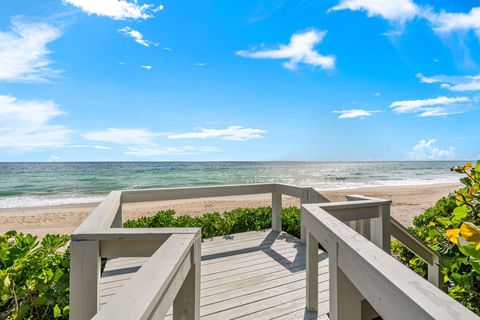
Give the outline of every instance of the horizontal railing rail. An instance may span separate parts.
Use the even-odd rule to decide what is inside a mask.
[[[362,319],[362,302],[364,298],[383,319],[479,319],[475,315],[459,303],[402,264],[376,245],[335,217],[335,213],[327,212],[329,208],[319,204],[304,204],[301,210],[302,217],[306,227],[307,249],[307,278],[306,282],[307,292],[307,310],[316,311],[318,307],[318,242],[325,248],[329,256],[329,295],[330,311],[329,318],[333,320],[354,319]]]

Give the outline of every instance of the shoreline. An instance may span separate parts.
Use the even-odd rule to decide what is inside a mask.
[[[439,199],[458,188],[462,185],[458,183],[441,183],[414,185],[388,186],[378,186],[358,188],[342,189],[319,191],[332,201],[342,201],[347,194],[362,194],[368,196],[383,198],[392,200],[392,216],[408,227],[414,216],[421,214],[427,208],[432,206]],[[41,237],[48,233],[55,233],[70,234],[93,210],[99,202],[86,204],[73,204],[44,207],[35,207],[0,209],[0,234],[10,230],[16,230],[22,232],[35,234]],[[174,209],[178,215],[196,215],[208,212],[223,212],[242,207],[250,207],[269,206],[271,199],[270,194],[262,194],[258,195],[235,196],[178,200],[124,204],[124,220],[132,219],[147,215],[152,215],[161,210]],[[283,206],[299,206],[299,199],[284,196],[283,201]]]
[[[408,184],[386,185],[367,186],[357,187],[335,188],[329,188],[325,189],[317,188],[320,192],[328,192],[326,193],[349,191],[362,190],[366,190],[382,188],[400,188],[428,186],[447,186],[454,185],[458,184],[460,186],[461,184],[457,182],[458,180],[454,181],[448,182],[431,182]],[[20,212],[28,210],[40,210],[44,209],[67,208],[79,208],[95,206],[99,205],[102,201],[95,201],[93,202],[69,203],[63,204],[31,206],[19,207],[10,207],[4,208],[0,207],[0,214],[3,212],[12,212],[16,211]],[[108,193],[102,196],[105,197],[109,194]],[[207,185],[204,187],[208,187],[211,185]]]

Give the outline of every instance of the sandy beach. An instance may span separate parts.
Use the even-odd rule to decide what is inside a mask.
[[[0,210],[0,233],[10,230],[16,230],[41,236],[50,233],[70,234],[90,214],[97,204],[89,204],[87,205],[76,205],[34,208],[6,209]],[[404,225],[409,226],[414,216],[423,213],[425,209],[431,206],[439,199],[462,185],[456,184],[440,184],[409,186],[381,187],[329,191],[321,192],[332,201],[340,201],[348,194],[360,194],[368,196],[378,197],[392,200],[392,215]],[[192,215],[215,211],[222,212],[231,210],[240,207],[254,207],[270,205],[270,194],[263,195],[238,196],[215,198],[209,198],[128,204],[124,205],[124,219],[130,219],[146,215],[154,215],[158,210],[174,209],[179,215],[183,214]],[[299,200],[284,196],[283,206],[299,206]]]

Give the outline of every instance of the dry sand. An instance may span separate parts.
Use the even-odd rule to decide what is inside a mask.
[[[0,234],[12,229],[41,236],[50,233],[70,234],[90,214],[97,204],[78,205],[14,209],[0,209]],[[344,200],[346,194],[359,194],[392,200],[392,215],[404,225],[409,226],[414,216],[421,214],[427,208],[433,205],[437,200],[460,187],[460,184],[436,184],[430,185],[382,187],[327,191],[321,192],[332,201]],[[124,204],[124,219],[131,219],[141,216],[155,214],[158,210],[172,209],[176,210],[177,214],[184,214],[193,215],[215,211],[222,212],[241,207],[254,207],[270,205],[271,196],[265,193],[264,195],[238,196],[215,198],[205,198],[190,200],[181,200],[128,204]],[[298,199],[283,197],[284,206],[299,205]]]

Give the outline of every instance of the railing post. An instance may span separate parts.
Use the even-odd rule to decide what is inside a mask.
[[[385,205],[378,206],[378,217],[371,219],[371,241],[381,248],[390,255],[391,250],[390,247],[391,242],[390,213],[390,204]]]
[[[72,240],[70,247],[71,254],[70,263],[70,320],[85,320],[90,319],[99,311],[99,290],[100,268],[99,241],[78,241]]]
[[[301,243],[305,243],[306,241],[306,228],[303,221],[302,215],[301,214],[300,233],[300,237]],[[300,200],[300,205],[309,203],[308,190],[308,189],[304,188],[306,189],[302,190],[302,194]]]
[[[334,320],[361,320],[361,294],[341,269],[338,264],[338,244],[332,236],[328,236],[328,243],[329,267],[329,296],[330,310],[329,319]]]
[[[196,239],[192,249],[192,257],[193,263],[184,281],[173,302],[173,320],[200,320],[200,275],[201,253],[201,235]]]
[[[318,243],[314,236],[309,232],[307,230],[306,241],[306,301],[306,306],[308,311],[318,311]]]
[[[282,220],[281,216],[282,206],[282,195],[281,193],[273,192],[272,195],[272,230],[274,231],[281,232],[282,230]]]
[[[113,228],[121,228],[123,227],[122,218],[122,205],[121,202],[118,208],[111,226]]]
[[[437,263],[435,261],[433,265],[427,264],[427,277],[428,281],[434,285],[439,288],[442,288],[443,284],[443,278],[440,269],[440,265]]]

